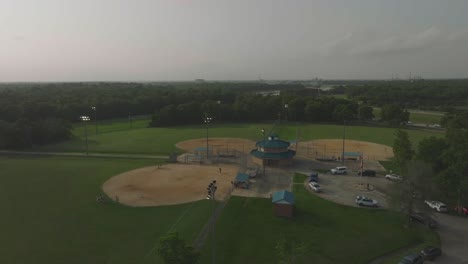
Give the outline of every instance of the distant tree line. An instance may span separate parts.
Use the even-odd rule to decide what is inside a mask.
[[[394,84],[383,84],[384,88],[380,87],[378,82],[340,86],[339,89],[344,89],[354,100],[348,100],[331,97],[314,89],[306,89],[301,83],[268,84],[261,82],[206,82],[202,83],[192,82],[149,83],[72,83],[0,84],[0,148],[26,147],[37,144],[45,144],[70,138],[71,123],[79,121],[79,116],[86,115],[92,119],[100,120],[152,114],[152,119],[149,126],[166,126],[192,124],[201,124],[203,116],[208,115],[218,122],[254,122],[278,119],[292,121],[319,122],[339,122],[358,119],[367,120],[373,118],[371,104],[379,104],[382,108],[382,119],[392,125],[398,125],[408,120],[408,114],[405,110],[405,96],[401,93],[402,88]],[[456,82],[452,93],[444,91],[445,95],[455,101],[465,98],[462,93],[463,81]],[[452,82],[434,82],[434,87],[427,85],[428,92],[441,87],[450,86]],[[420,94],[425,94],[428,99],[434,97],[435,92],[430,95],[421,88]],[[268,91],[279,91],[280,95],[269,95]]]
[[[374,106],[397,103],[406,108],[439,109],[442,110],[456,106],[466,106],[468,103],[468,80],[462,79],[460,80],[418,80],[413,82],[405,81],[373,81],[356,83],[352,82],[345,84],[345,93],[350,99],[360,101],[365,101]]]
[[[357,119],[359,114],[362,119],[371,118],[372,109],[364,105],[359,105],[352,101],[330,97],[317,97],[317,90],[307,90],[300,84],[232,83],[213,82],[209,83],[179,82],[181,83],[61,83],[27,84],[0,84],[0,148],[28,147],[39,144],[45,144],[67,139],[71,136],[71,123],[80,121],[79,117],[83,115],[100,120],[152,114],[152,119],[149,126],[166,126],[192,124],[201,124],[203,116],[208,115],[218,122],[254,122],[279,119],[293,121],[327,122]],[[274,95],[270,95],[269,91],[279,91]]]

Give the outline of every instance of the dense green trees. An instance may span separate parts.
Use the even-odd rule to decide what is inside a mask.
[[[394,144],[394,160],[404,173],[405,179],[402,183],[397,185],[392,196],[395,200],[402,201],[406,201],[406,206],[412,206],[424,199],[439,199],[445,202],[452,208],[459,205],[468,205],[468,125],[468,110],[448,114],[446,118],[447,130],[445,138],[430,137],[420,141],[416,155],[414,155],[406,133],[398,130]],[[412,191],[415,195],[408,196]]]
[[[345,92],[348,97],[354,100],[359,100],[364,101],[372,105],[397,104],[409,108],[444,109],[448,107],[459,106],[466,106],[468,103],[468,80],[462,79],[460,80],[419,80],[411,82],[407,81],[352,81],[342,82],[346,87]]]
[[[382,107],[381,117],[382,121],[386,121],[389,125],[395,126],[399,126],[399,125],[408,121],[409,119],[409,112],[401,107],[397,104],[387,104],[383,106]]]

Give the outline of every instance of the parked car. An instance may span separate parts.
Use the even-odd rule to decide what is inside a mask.
[[[379,201],[375,200],[362,196],[357,196],[354,202],[360,206],[377,207],[378,207],[378,202]]]
[[[424,263],[424,260],[422,256],[417,254],[412,254],[407,256],[406,256],[398,263],[401,264],[419,264]]]
[[[439,212],[447,212],[448,210],[447,206],[441,202],[437,201],[433,201],[425,200],[424,202],[431,208]]]
[[[437,223],[434,219],[429,216],[421,214],[414,213],[414,214],[409,215],[411,221],[415,221],[424,225],[428,227],[429,228],[433,229],[437,228]]]
[[[455,211],[463,214],[464,215],[468,215],[468,206],[456,206],[454,209]]]
[[[321,192],[321,188],[319,184],[315,182],[311,182],[310,181],[309,186],[311,189],[312,190],[316,192]]]
[[[422,250],[421,251],[421,256],[426,260],[434,260],[436,257],[441,256],[442,252],[441,249],[434,247],[427,247]]]
[[[362,176],[366,176],[375,177],[376,175],[376,171],[367,169],[362,171]],[[358,175],[361,176],[361,171],[360,172],[359,170]]]
[[[399,181],[400,183],[403,179],[403,177],[399,175],[393,174],[387,174],[386,176],[385,174],[385,179],[395,181]]]
[[[343,166],[339,166],[339,167],[334,168],[329,171],[333,174],[346,174],[347,172],[347,167]]]
[[[318,182],[318,179],[319,177],[317,172],[311,172],[309,175],[309,182]]]

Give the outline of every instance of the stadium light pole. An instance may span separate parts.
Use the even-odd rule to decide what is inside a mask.
[[[345,144],[346,128],[346,122],[347,121],[343,120],[343,134],[342,149],[342,165],[344,165],[345,149]]]
[[[215,194],[217,189],[216,180],[213,180],[208,186],[207,188],[208,194],[206,198],[209,200],[212,200],[212,210],[211,223],[212,243],[212,263],[214,264],[215,262],[215,213],[215,204],[216,206],[215,198]]]
[[[218,123],[221,122],[221,107],[222,101],[220,100],[217,101],[218,107]]]
[[[94,106],[93,106],[90,108],[94,111],[94,115],[95,129],[95,133],[97,136],[98,132],[98,127],[97,112],[97,108]]]
[[[285,121],[288,122],[288,104],[285,104],[284,107],[286,111],[285,112]]]
[[[265,129],[262,128],[261,132],[262,132],[263,139],[262,144],[263,144],[265,144]],[[263,171],[263,176],[265,176],[265,161],[266,160],[262,159]],[[265,145],[263,145],[263,153],[265,153],[264,150],[265,152],[264,146]]]
[[[88,145],[88,140],[87,125],[86,123],[91,120],[90,119],[89,116],[80,116],[80,119],[84,122],[85,128],[85,142],[86,150],[86,154],[87,158],[89,156]]]
[[[212,118],[207,116],[205,116],[204,119],[203,119],[206,126],[206,157],[208,161],[209,153],[209,145],[208,140],[209,142],[208,128],[208,124],[211,122]]]

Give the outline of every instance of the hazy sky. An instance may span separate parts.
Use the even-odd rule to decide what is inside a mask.
[[[464,0],[311,0],[303,1],[215,0],[205,1],[171,0],[0,0],[0,82],[15,81],[107,81],[186,80],[201,78],[209,80],[297,79],[323,78],[327,79],[348,78],[390,78],[392,73],[406,79],[410,73],[427,78],[443,78],[468,77],[468,1]]]

